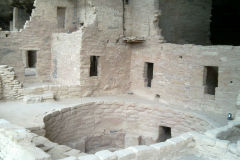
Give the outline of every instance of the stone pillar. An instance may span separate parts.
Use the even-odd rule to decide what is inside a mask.
[[[14,7],[13,12],[13,23],[12,21],[13,25],[13,31],[18,31],[24,27],[25,23],[29,18],[29,15],[22,9]]]

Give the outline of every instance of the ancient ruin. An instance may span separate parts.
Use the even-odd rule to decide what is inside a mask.
[[[0,142],[0,159],[5,160],[240,160],[240,22],[240,0],[235,0],[0,0]]]

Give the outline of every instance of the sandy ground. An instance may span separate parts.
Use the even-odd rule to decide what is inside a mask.
[[[166,105],[156,101],[147,100],[143,98],[131,95],[121,95],[119,96],[96,97],[81,98],[79,99],[66,99],[59,101],[49,102],[34,104],[26,104],[22,102],[18,101],[10,102],[0,102],[0,119],[5,119],[11,122],[12,123],[22,126],[26,128],[36,127],[40,127],[44,125],[43,122],[43,118],[46,113],[49,112],[63,108],[70,107],[79,104],[87,103],[87,102],[110,101],[132,102],[134,103],[145,104],[157,106],[162,107],[169,107],[171,106],[166,106]],[[199,116],[205,119],[207,119],[217,127],[225,125],[227,122],[226,117],[222,115],[216,115],[205,113],[199,113],[195,111],[187,110],[185,111],[188,112],[193,112]],[[175,108],[171,107],[172,108],[180,111],[184,111],[184,109],[175,107]]]

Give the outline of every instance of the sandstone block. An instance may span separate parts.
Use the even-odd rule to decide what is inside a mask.
[[[130,134],[126,134],[125,137],[125,148],[133,146],[135,146],[139,145],[139,138],[141,137],[137,136],[131,135]]]
[[[122,149],[124,150],[119,150],[114,152],[115,156],[116,154],[118,158],[118,160],[135,160],[136,159],[136,155],[134,151],[129,149]]]
[[[117,156],[113,153],[107,150],[103,150],[105,151],[101,151],[94,154],[99,157],[100,160],[117,160]]]
[[[78,157],[79,160],[100,160],[97,156],[93,155],[86,155]]]
[[[142,146],[129,147],[129,149],[130,149],[136,153],[136,156],[137,160],[158,160],[158,154],[156,150],[152,147],[142,145]]]

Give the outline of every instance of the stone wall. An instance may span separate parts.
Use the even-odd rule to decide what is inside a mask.
[[[53,36],[52,44],[52,48],[53,76],[53,80],[56,83],[64,85],[80,85],[80,54],[81,46],[82,30],[79,30],[79,31],[68,34],[67,33],[55,34]]]
[[[26,21],[29,20],[29,16],[30,17],[26,12],[24,9],[18,8],[15,7],[13,11],[13,30],[16,31],[20,31],[18,30],[23,29],[24,26]]]
[[[159,26],[161,30],[161,34],[168,43],[189,44],[210,44],[210,28],[211,16],[212,4],[212,0],[170,0],[172,1],[164,0],[155,0],[159,2],[159,6],[160,13],[159,22]]]
[[[29,21],[25,22],[24,29],[19,32],[10,32],[9,36],[4,38],[0,38],[0,64],[3,64],[11,66],[15,68],[18,79],[23,82],[23,81],[28,82],[28,77],[24,77],[24,70],[23,55],[26,51],[31,50],[37,50],[37,65],[36,67],[37,75],[34,81],[37,82],[41,82],[50,81],[51,77],[51,39],[52,33],[66,31],[70,30],[74,30],[76,24],[73,24],[74,18],[74,5],[72,1],[60,0],[51,0],[51,3],[47,0],[35,0],[34,6],[37,7],[33,10]],[[62,7],[66,7],[66,14],[65,29],[58,29],[57,24],[57,6]]]
[[[139,145],[140,142],[135,143],[140,137],[141,139],[141,144],[152,144],[157,142],[159,138],[159,126],[171,127],[171,133],[173,137],[175,137],[183,133],[190,131],[194,131],[203,132],[212,127],[211,122],[209,122],[200,116],[192,113],[188,113],[163,107],[143,105],[131,103],[111,102],[93,102],[69,108],[65,108],[59,111],[48,114],[44,119],[46,133],[46,137],[55,142],[73,147],[81,150],[82,145],[86,145],[85,147],[88,152],[99,149],[108,148],[123,148],[126,146]],[[91,148],[97,144],[103,144],[103,146],[99,146],[99,148]],[[124,142],[121,138],[120,134],[124,134],[125,138]],[[115,134],[119,134],[118,138],[111,140],[111,137],[116,137]]]
[[[240,121],[231,121],[233,122],[228,122],[230,123],[226,126],[225,126],[208,131],[205,133],[206,135],[212,138],[220,139],[221,140],[225,140],[225,143],[227,140],[229,144],[230,143],[237,144],[240,139]]]
[[[159,14],[159,10],[158,5],[154,3],[154,0],[147,0],[149,1],[141,0],[129,0],[129,4],[125,4],[126,9],[125,18],[125,24],[126,32],[125,36],[144,37],[145,39],[149,37],[150,36],[155,37],[155,36],[159,37],[160,36],[158,24]]]
[[[131,53],[129,47],[124,44],[120,39],[123,34],[123,21],[122,17],[123,11],[122,0],[110,1],[105,0],[103,1],[92,1],[92,8],[94,5],[96,17],[96,21],[87,27],[83,35],[82,47],[81,52],[80,75],[81,94],[89,96],[94,95],[115,94],[124,93],[129,89],[129,76],[130,72],[129,69],[130,65]],[[99,72],[97,77],[89,77],[90,69],[90,56],[99,56],[99,66],[98,70]]]
[[[231,46],[204,46],[186,45],[164,44],[160,44],[156,42],[145,42],[147,43],[132,46],[131,77],[131,90],[136,94],[152,99],[154,99],[156,95],[160,95],[160,101],[169,104],[195,110],[216,112],[225,114],[229,112],[235,113],[237,98],[239,91],[240,82],[238,77],[240,76],[238,71],[240,67],[238,62],[240,57],[238,55],[240,48]],[[218,75],[218,86],[216,89],[215,97],[214,95],[205,94],[204,90],[205,86],[204,81],[204,66],[218,66],[219,70]],[[144,62],[149,62],[154,63],[153,76],[152,84],[151,88],[145,87],[144,66]]]
[[[125,36],[143,37],[146,39],[152,39],[159,40],[159,39],[163,42],[183,44],[209,44],[209,40],[211,11],[211,0],[200,0],[202,1],[194,0],[193,1],[187,0],[176,0],[172,1],[164,0],[130,0],[128,4],[125,4]]]
[[[122,17],[123,11],[122,4],[122,0],[112,1],[111,2],[107,1],[90,1],[86,2],[79,0],[78,3],[78,19],[82,26],[77,33],[73,33],[72,37],[77,34],[78,38],[75,37],[70,40],[74,41],[74,45],[69,45],[63,40],[54,41],[53,48],[54,54],[58,55],[57,62],[53,58],[53,74],[57,73],[56,76],[55,81],[61,85],[62,81],[65,85],[80,84],[81,90],[79,90],[79,96],[86,96],[110,95],[124,93],[129,89],[129,81],[131,53],[129,47],[120,40],[123,35],[123,21]],[[99,56],[98,69],[98,75],[91,77],[90,74],[90,56]],[[62,48],[73,50],[70,57],[68,51],[63,54],[58,54],[65,51]],[[74,80],[74,83],[68,81],[68,78]],[[70,76],[66,79],[66,73]],[[71,35],[67,35],[71,38]],[[57,46],[55,42],[59,44]],[[56,73],[56,67],[58,71]]]
[[[239,142],[236,144],[231,144],[228,142],[214,138],[209,133],[214,133],[210,131],[207,135],[205,135],[194,132],[186,133],[174,138],[169,139],[166,142],[158,143],[149,146],[143,145],[131,147],[113,152],[106,150],[100,151],[94,154],[86,154],[82,152],[63,145],[59,145],[50,141],[44,137],[38,136],[21,127],[11,124],[4,120],[0,120],[0,125],[1,129],[0,134],[0,158],[3,159],[16,160],[14,159],[23,160],[85,160],[137,160],[170,160],[185,159],[194,158],[192,159],[202,158],[210,160],[219,159],[219,160],[232,159],[239,159],[240,155],[240,146]],[[235,124],[239,124],[239,122],[229,123],[229,126],[233,126]]]
[[[16,160],[14,159],[22,160],[20,159],[31,160],[50,160],[50,156],[35,146],[31,143],[30,135],[32,136],[28,131],[21,127],[13,125],[8,122],[4,120],[0,120],[1,131],[0,132],[0,158],[3,159]]]
[[[0,68],[0,74],[1,86],[0,90],[1,96],[0,96],[2,99],[9,100],[17,100],[22,99],[23,95],[23,92],[22,85],[17,79],[16,81],[16,76],[13,68],[5,65],[1,65]]]

